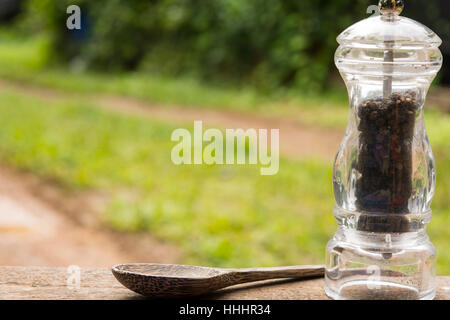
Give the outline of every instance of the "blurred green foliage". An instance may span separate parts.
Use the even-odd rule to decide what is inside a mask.
[[[77,58],[91,68],[106,70],[132,70],[137,68],[171,75],[192,74],[208,81],[248,83],[262,89],[271,89],[277,86],[293,86],[308,89],[317,89],[325,87],[332,66],[337,34],[366,13],[366,0],[314,1],[280,0],[210,0],[206,1],[186,0],[110,0],[106,1],[70,0],[30,0],[31,14],[41,13],[42,22],[51,34],[55,58],[67,62]],[[82,9],[84,21],[82,31],[70,31],[65,28],[66,9],[69,4],[78,4]]]
[[[287,0],[210,0],[206,1],[186,0],[104,0],[97,1],[80,0],[29,0],[29,12],[36,25],[42,26],[51,33],[54,59],[65,62],[76,62],[90,68],[110,71],[139,69],[167,75],[190,74],[209,82],[242,84],[246,83],[267,91],[280,86],[299,88],[305,90],[322,89],[330,84],[329,75],[334,72],[333,61],[334,52],[337,46],[336,36],[352,23],[369,16],[366,12],[368,5],[378,3],[370,0],[321,0],[309,1]],[[431,21],[447,39],[450,34],[450,23],[439,15],[439,0],[430,0],[425,3],[412,0],[407,5],[408,14]],[[66,8],[72,4],[78,4],[82,10],[82,31],[69,31],[64,27],[67,17]]]

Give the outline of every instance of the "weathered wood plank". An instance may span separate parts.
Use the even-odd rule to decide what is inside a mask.
[[[143,297],[130,291],[119,284],[108,269],[81,269],[79,289],[68,287],[67,282],[70,275],[65,268],[35,267],[0,267],[0,299],[142,299]],[[283,280],[274,280],[264,281],[227,288],[202,298],[211,299],[285,299],[302,300],[327,299],[323,291],[323,278],[303,281]],[[450,277],[439,277],[438,284],[437,299],[450,300]]]
[[[0,267],[0,299],[102,299],[129,299],[140,298],[140,296],[130,291],[117,282],[109,270],[105,269],[81,269],[80,278],[80,288],[71,287],[67,285],[70,274],[66,268],[34,267]]]

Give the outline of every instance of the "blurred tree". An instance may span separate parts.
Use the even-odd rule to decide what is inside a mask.
[[[337,46],[335,37],[348,26],[367,16],[366,9],[368,5],[378,1],[358,0],[310,1],[288,0],[211,0],[205,1],[189,0],[30,0],[30,7],[39,13],[52,36],[55,60],[66,62],[76,59],[81,60],[90,68],[104,70],[142,70],[171,75],[187,74],[194,75],[208,81],[232,82],[236,84],[247,83],[267,91],[280,86],[308,89],[322,89],[327,86],[330,72],[334,72],[333,61],[334,52]],[[69,4],[78,4],[82,10],[82,32],[65,29],[66,9]],[[414,5],[410,0],[406,7],[417,7],[417,12],[436,12],[439,0],[431,0]],[[441,19],[442,28],[448,28],[449,22]]]

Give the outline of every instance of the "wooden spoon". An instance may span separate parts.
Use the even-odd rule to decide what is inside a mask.
[[[324,274],[324,266],[296,266],[265,268],[231,269],[213,268],[187,265],[159,264],[136,263],[134,264],[123,264],[112,267],[112,272],[118,281],[129,289],[145,296],[159,298],[166,297],[194,296],[211,292],[219,289],[238,284],[243,283],[262,280],[284,278],[305,278],[322,277]]]

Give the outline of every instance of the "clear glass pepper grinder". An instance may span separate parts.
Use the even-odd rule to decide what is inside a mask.
[[[442,55],[438,48],[442,41],[433,31],[418,22],[399,16],[403,8],[402,0],[383,0],[379,2],[380,15],[368,18],[349,27],[337,39],[340,45],[335,56],[335,62],[346,84],[350,100],[350,116],[346,132],[335,159],[333,175],[333,188],[336,201],[334,215],[338,223],[338,230],[327,246],[325,288],[327,295],[335,299],[432,299],[435,295],[435,274],[436,252],[425,231],[427,225],[431,219],[430,205],[435,187],[435,165],[424,122],[423,107],[429,86],[442,65]]]

